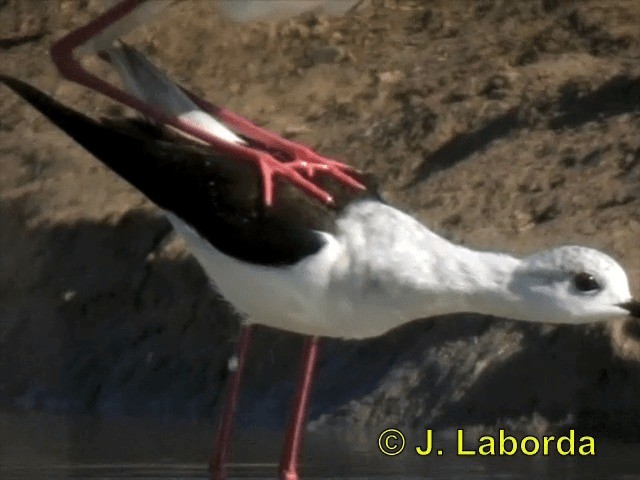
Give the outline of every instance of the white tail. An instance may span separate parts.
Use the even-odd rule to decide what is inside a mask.
[[[199,109],[195,103],[161,71],[144,56],[132,48],[121,44],[107,49],[112,64],[120,76],[127,91],[144,101],[160,108],[170,114],[195,124],[224,141],[235,143],[245,143],[242,139],[223,124],[210,115]]]
[[[112,64],[120,76],[126,90],[140,99],[159,108],[172,115],[195,124],[224,141],[234,143],[246,143],[242,139],[223,124],[202,110],[176,85],[144,56],[135,50],[123,44],[115,44],[118,39],[171,4],[171,0],[154,0],[141,3],[123,18],[111,24],[78,48],[80,54],[108,52]],[[356,4],[356,0],[222,0],[217,3],[225,14],[238,21],[269,20],[291,16],[308,10],[319,9],[335,14],[342,14]]]

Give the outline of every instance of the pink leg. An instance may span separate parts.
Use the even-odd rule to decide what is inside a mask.
[[[319,338],[314,336],[305,338],[302,356],[302,366],[299,377],[294,407],[288,428],[285,435],[285,439],[283,451],[279,467],[279,480],[299,480],[298,463],[302,446],[302,442],[308,407],[318,356]]]
[[[337,180],[354,189],[363,190],[367,188],[355,178],[345,172],[357,173],[354,168],[343,163],[321,156],[307,146],[284,138],[270,131],[256,125],[249,120],[225,108],[219,107],[199,97],[184,87],[180,87],[194,103],[204,111],[231,127],[238,133],[270,149],[285,155],[288,162],[287,166],[305,171],[309,178],[313,177],[317,171],[330,174]]]
[[[225,110],[220,110],[224,119],[248,131],[254,131],[264,145],[268,147],[266,151],[224,141],[194,124],[170,115],[153,105],[146,103],[85,70],[72,54],[74,50],[115,22],[128,15],[141,4],[142,0],[123,0],[112,8],[87,24],[69,33],[57,41],[51,48],[51,56],[62,75],[69,79],[103,94],[138,111],[151,119],[174,127],[213,146],[216,151],[231,158],[252,162],[257,165],[263,175],[263,192],[264,202],[268,207],[273,203],[274,178],[277,176],[285,179],[311,196],[330,205],[334,204],[333,196],[303,176],[299,171],[305,172],[310,178],[317,170],[333,176],[339,181],[354,188],[365,188],[359,182],[343,172],[350,168],[339,162],[321,157],[307,147],[301,146],[258,128],[250,122]],[[278,159],[278,150],[291,160],[287,165]]]
[[[252,327],[244,324],[241,328],[240,337],[236,348],[237,364],[235,371],[233,372],[227,389],[225,403],[222,412],[217,434],[215,439],[213,452],[210,461],[210,480],[226,480],[227,476],[226,466],[230,456],[230,443],[232,428],[239,396],[241,380],[249,348]]]

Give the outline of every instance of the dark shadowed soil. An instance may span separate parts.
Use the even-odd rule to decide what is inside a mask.
[[[179,2],[128,39],[181,82],[264,125],[379,176],[388,198],[446,237],[473,247],[525,253],[560,244],[583,244],[610,252],[627,268],[634,292],[640,294],[640,1],[364,1],[344,17],[308,14],[275,23],[234,24],[223,20],[212,1]],[[13,408],[152,416],[207,417],[214,415],[238,323],[231,309],[208,286],[206,278],[157,209],[6,89],[0,90],[0,404]],[[612,437],[640,439],[640,329],[625,320],[590,326],[542,326],[467,315],[417,322],[385,337],[365,342],[326,341],[312,411],[316,423],[380,426],[402,423],[447,428],[468,425],[510,426],[544,433],[570,426]],[[49,59],[48,49],[55,38],[95,16],[104,7],[101,1],[0,1],[0,70],[33,83],[72,107],[95,116],[127,113],[120,106],[62,79]],[[300,338],[260,328],[255,344],[242,407],[243,422],[281,425],[292,392]],[[88,59],[91,70],[113,78],[101,61]]]

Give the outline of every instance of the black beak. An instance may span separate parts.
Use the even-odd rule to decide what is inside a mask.
[[[636,300],[632,300],[627,302],[619,304],[620,307],[625,309],[629,311],[630,316],[640,319],[640,301]]]

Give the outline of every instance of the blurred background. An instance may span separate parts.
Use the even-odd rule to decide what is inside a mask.
[[[636,297],[640,292],[640,2],[636,0],[597,1],[459,1],[361,0],[337,17],[332,11],[239,23],[222,14],[214,1],[179,1],[126,38],[178,81],[211,100],[331,156],[378,175],[387,198],[451,240],[477,248],[504,250],[518,254],[562,244],[581,244],[608,251],[626,267]],[[41,412],[210,422],[215,414],[238,327],[236,315],[209,287],[205,276],[157,209],[5,88],[0,88],[0,408],[7,412]],[[331,425],[381,429],[391,424],[450,429],[466,426],[484,431],[505,427],[535,433],[561,432],[571,427],[604,438],[640,441],[640,328],[624,320],[589,326],[541,326],[471,315],[460,315],[418,322],[371,341],[325,341],[311,411],[312,427]],[[95,117],[129,114],[123,107],[61,78],[47,54],[52,41],[99,14],[106,5],[98,0],[4,0],[0,2],[0,71],[34,84],[67,105]],[[300,337],[260,328],[253,347],[240,409],[240,425],[279,429],[284,424],[296,377]],[[112,80],[116,77],[100,60],[90,58],[87,67]]]

